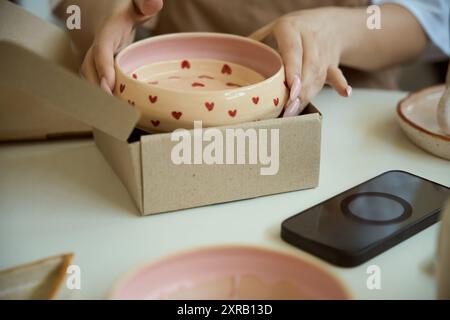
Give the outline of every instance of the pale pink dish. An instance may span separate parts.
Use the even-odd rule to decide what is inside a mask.
[[[398,117],[400,125],[411,141],[423,149],[439,157],[450,160],[450,136],[447,136],[441,129],[437,120],[437,112],[439,101],[444,91],[444,85],[428,88],[411,94],[399,103],[397,110]]]
[[[350,299],[350,294],[343,284],[322,266],[318,262],[263,248],[248,246],[224,246],[205,248],[178,254],[139,268],[123,279],[114,289],[111,298],[116,299],[204,299],[211,300],[248,299],[252,300],[261,299]]]
[[[179,128],[193,128],[194,121],[201,121],[204,127],[227,125],[279,117],[288,98],[288,90],[285,83],[284,67],[280,56],[275,50],[259,42],[243,37],[225,34],[209,33],[181,33],[154,37],[132,44],[116,56],[116,83],[114,94],[140,110],[142,116],[138,126],[147,131],[169,132]]]

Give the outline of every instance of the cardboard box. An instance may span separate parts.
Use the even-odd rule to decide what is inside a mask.
[[[0,141],[33,140],[67,137],[85,136],[91,134],[91,128],[77,120],[62,113],[56,112],[47,106],[43,101],[37,100],[31,96],[23,94],[19,100],[15,99],[19,93],[10,88],[6,90],[0,87]],[[41,57],[48,59],[77,74],[81,59],[73,49],[67,36],[63,30],[34,16],[17,6],[5,0],[0,0],[0,41],[10,41],[29,49]],[[39,81],[39,75],[33,75],[34,81]]]
[[[310,105],[301,116],[283,119],[274,119],[218,128],[225,138],[227,129],[260,130],[278,130],[280,140],[270,141],[269,148],[275,143],[279,147],[278,170],[276,175],[262,175],[260,169],[268,165],[258,164],[213,164],[175,164],[171,157],[174,146],[179,143],[171,140],[171,134],[146,134],[134,128],[140,116],[137,110],[125,103],[106,94],[96,87],[81,79],[51,54],[18,44],[6,41],[0,41],[0,91],[10,95],[15,102],[23,104],[31,100],[39,103],[35,108],[43,106],[62,116],[76,119],[85,125],[94,128],[94,138],[99,149],[126,187],[140,212],[144,215],[250,198],[279,193],[316,187],[319,180],[321,134],[322,117],[316,108]],[[24,132],[27,124],[20,121],[22,114],[15,114],[17,132]],[[2,27],[15,28],[18,23],[26,26],[37,22],[26,19]],[[251,143],[247,143],[244,150],[238,149],[237,144],[233,148],[235,154],[240,150],[245,152],[247,161]],[[13,7],[0,2],[0,13]],[[200,146],[205,147],[209,144],[202,141]],[[223,155],[227,145],[223,144]],[[0,108],[4,108],[3,101]],[[10,114],[3,114],[8,118]]]

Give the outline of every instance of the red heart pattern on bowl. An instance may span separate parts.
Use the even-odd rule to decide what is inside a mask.
[[[277,98],[273,99],[273,101],[276,108],[279,104],[279,98]]]
[[[183,60],[181,64],[181,68],[184,69],[190,69],[191,67],[190,62],[186,60]]]
[[[173,118],[176,118],[174,119],[179,120],[182,116],[182,112],[173,111],[172,114]]]
[[[233,110],[229,110],[228,112],[229,116],[233,118],[236,117],[237,113],[237,110],[235,109]]]
[[[216,79],[217,78],[206,74],[193,75],[193,76],[198,79],[202,79],[202,82],[195,81],[189,85],[193,88],[198,89],[214,87]],[[156,87],[165,79],[161,79],[148,81],[145,75],[141,76],[136,76],[136,78],[145,79],[141,81]],[[251,97],[252,105],[262,106],[267,105],[267,101],[262,101],[260,96],[255,96]],[[203,104],[207,112],[214,112],[216,105],[216,103],[212,101],[208,101]],[[232,73],[232,69],[229,64],[225,64],[220,68],[220,73],[224,73],[227,77]],[[177,111],[170,111],[171,117],[176,120],[180,120],[183,116],[183,112]],[[158,107],[158,95],[148,95],[149,103]],[[191,62],[187,60],[183,60],[181,63],[182,69],[191,69],[194,73]],[[166,80],[169,81],[184,80],[183,76],[179,75],[166,76]],[[226,111],[229,117],[235,119],[238,114],[238,109],[230,109]],[[224,85],[228,87],[238,88],[242,87],[241,85],[233,82],[225,82]],[[280,103],[280,97],[272,98],[272,103],[276,108]],[[153,127],[159,127],[161,123],[160,120],[151,120]],[[125,85],[121,84],[119,90],[122,94],[125,89]],[[135,104],[133,100],[128,100],[129,104],[134,106]],[[130,77],[135,78],[136,73],[132,73]]]
[[[159,97],[155,96],[149,95],[149,101],[153,104],[157,102],[158,98]]]
[[[229,125],[252,121],[256,119],[264,120],[278,117],[287,101],[289,92],[284,83],[285,78],[282,60],[278,53],[271,48],[248,38],[224,34],[202,33],[184,33],[173,35],[157,36],[134,43],[120,52],[115,58],[116,76],[116,87],[115,94],[121,99],[135,106],[141,113],[139,127],[151,131],[169,132],[179,128],[192,129],[194,121],[202,121],[203,127]]]
[[[222,68],[222,74],[226,74],[231,75],[232,73],[232,69],[228,64],[224,64]]]

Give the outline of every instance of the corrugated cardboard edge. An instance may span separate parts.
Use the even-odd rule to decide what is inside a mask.
[[[122,182],[135,203],[139,211],[143,213],[143,202],[141,165],[141,149],[140,142],[130,143],[132,144],[115,139],[108,135],[98,130],[94,130],[94,138],[97,146],[106,160]]]
[[[245,165],[245,168],[217,165],[213,166],[201,165],[191,165],[177,171],[177,167],[172,164],[170,159],[161,159],[161,154],[170,155],[169,149],[173,147],[174,143],[170,141],[170,134],[163,134],[143,136],[141,140],[143,208],[142,214],[147,215],[234,201],[311,188],[318,186],[320,173],[321,139],[321,131],[322,117],[315,107],[309,105],[309,113],[297,117],[275,119],[217,128],[221,130],[228,128],[241,128],[245,130],[249,128],[280,128],[280,140],[283,133],[289,130],[290,134],[295,133],[300,136],[293,135],[290,140],[283,141],[285,152],[280,149],[280,164],[290,169],[284,177],[259,176],[255,178],[256,173],[250,173],[254,170],[259,170],[259,166]],[[304,164],[290,163],[295,159],[285,159],[281,162],[283,155],[291,156],[299,149],[308,150],[308,154],[303,154]],[[292,168],[302,169],[307,166],[308,170],[296,175]],[[176,179],[183,182],[182,186],[173,184]],[[209,190],[199,187],[202,183],[208,186]],[[154,152],[154,145],[160,146],[158,152]],[[238,178],[239,188],[233,188]],[[184,176],[174,176],[174,172]],[[289,180],[297,177],[298,181]],[[166,201],[169,194],[171,201]]]

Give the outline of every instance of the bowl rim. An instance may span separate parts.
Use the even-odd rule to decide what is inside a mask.
[[[203,251],[214,250],[214,251],[232,249],[240,249],[256,251],[264,253],[273,254],[302,261],[318,269],[325,274],[329,276],[332,281],[337,285],[342,292],[344,296],[343,300],[354,300],[354,294],[341,278],[332,271],[330,266],[329,266],[317,258],[303,252],[300,257],[292,252],[285,249],[253,244],[232,244],[203,245],[179,250],[174,252],[162,255],[149,261],[141,262],[125,272],[115,283],[109,291],[106,297],[110,300],[118,299],[118,294],[122,289],[126,287],[130,280],[140,272],[147,269],[174,258],[178,256],[188,255]]]
[[[403,111],[403,107],[414,97],[418,95],[422,95],[429,91],[434,91],[438,89],[444,88],[445,86],[444,84],[436,85],[418,90],[410,93],[397,104],[397,114],[399,118],[411,127],[422,133],[424,133],[434,138],[437,138],[446,142],[450,142],[450,137],[443,135],[430,131],[414,122],[405,115]]]
[[[209,32],[181,32],[179,33],[174,33],[159,35],[147,38],[133,43],[119,51],[119,52],[114,59],[114,64],[116,73],[119,73],[129,81],[137,85],[158,90],[168,93],[179,93],[196,95],[213,94],[231,94],[247,90],[251,90],[270,83],[282,73],[285,79],[285,70],[283,61],[279,53],[271,47],[259,41],[246,37],[232,34]],[[162,39],[166,39],[186,37],[194,37],[192,36],[203,37],[216,37],[241,40],[242,41],[246,41],[272,53],[277,58],[280,63],[280,68],[272,75],[259,82],[237,88],[233,88],[220,90],[203,90],[199,91],[172,89],[142,82],[125,73],[119,66],[118,62],[123,55],[134,48],[145,45],[148,42],[153,42]]]

